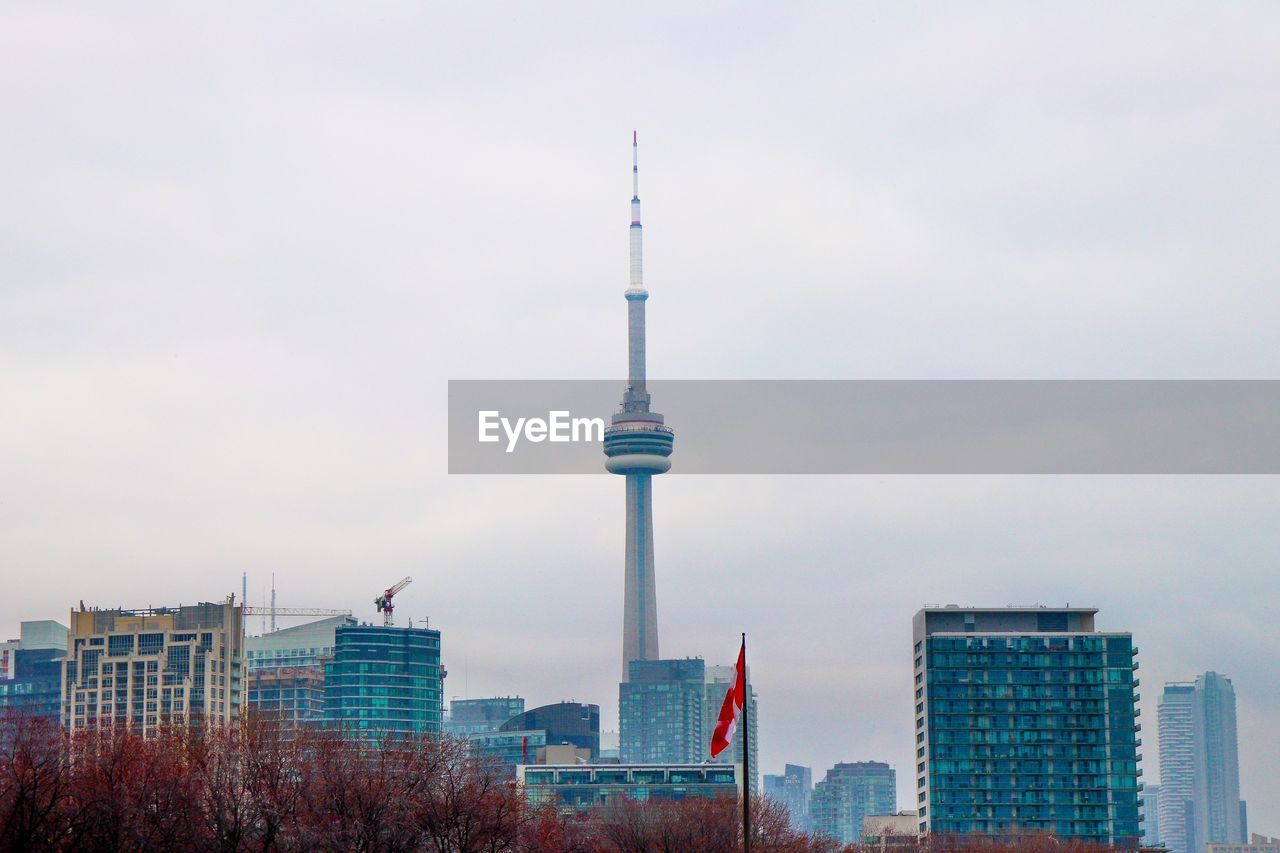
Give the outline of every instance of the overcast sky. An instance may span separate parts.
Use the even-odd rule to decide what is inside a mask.
[[[672,3],[444,6],[413,4],[4,4],[0,27],[0,635],[16,636],[20,619],[61,618],[74,603],[136,606],[223,598],[247,570],[256,603],[275,572],[281,606],[347,607],[372,620],[374,594],[409,573],[397,617],[427,618],[443,632],[448,696],[521,694],[532,704],[572,698],[601,704],[606,727],[615,728],[623,563],[623,482],[610,476],[449,477],[445,452],[445,382],[451,378],[622,378],[631,130],[640,130],[651,376],[674,378],[1277,378],[1280,79],[1277,4],[913,5]],[[1280,835],[1278,479],[1263,477],[683,477],[671,473],[654,487],[661,652],[731,663],[741,629],[751,633],[764,769],[881,758],[899,769],[899,806],[914,807],[910,617],[922,603],[1093,605],[1102,629],[1132,631],[1140,648],[1145,780],[1157,779],[1155,703],[1163,682],[1214,669],[1231,675],[1239,697],[1242,785],[1254,830]]]

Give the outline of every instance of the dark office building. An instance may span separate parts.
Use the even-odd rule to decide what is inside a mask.
[[[598,705],[569,702],[563,702],[543,706],[526,711],[511,718],[499,728],[503,732],[542,730],[546,732],[545,745],[571,744],[576,747],[589,750],[592,761],[600,757],[600,710]]]
[[[0,709],[26,715],[59,718],[61,704],[61,682],[62,662],[65,656],[65,649],[18,649],[12,652],[13,678],[0,678]]]
[[[336,627],[333,660],[325,665],[324,694],[324,719],[326,724],[346,726],[360,734],[439,732],[441,728],[444,669],[441,664],[440,632],[432,629],[357,625]]]

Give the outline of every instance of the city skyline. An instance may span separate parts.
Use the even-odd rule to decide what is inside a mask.
[[[396,615],[442,629],[448,696],[515,693],[538,705],[569,698],[602,704],[603,728],[616,730],[620,524],[615,477],[447,477],[444,459],[444,381],[456,377],[622,378],[619,307],[621,160],[632,127],[646,135],[647,268],[663,315],[649,330],[652,377],[1079,378],[1270,378],[1275,366],[1275,148],[1273,8],[1226,14],[1152,7],[939,15],[932,23],[901,9],[869,20],[851,11],[742,12],[730,29],[710,10],[646,10],[626,22],[589,13],[429,16],[402,6],[380,21],[327,6],[303,20],[264,10],[251,22],[103,10],[5,9],[2,97],[24,132],[5,139],[6,274],[0,292],[0,390],[16,414],[1,425],[0,538],[7,559],[0,636],[17,636],[21,619],[62,618],[79,597],[102,606],[201,601],[236,592],[247,569],[252,604],[275,571],[282,607],[347,607],[372,622],[371,594],[407,572],[416,576]],[[662,654],[720,660],[743,628],[751,632],[763,772],[877,757],[900,769],[899,805],[912,803],[909,616],[923,604],[1072,603],[1100,607],[1102,629],[1132,632],[1143,653],[1143,721],[1155,719],[1156,685],[1213,669],[1231,675],[1238,693],[1242,793],[1258,832],[1280,832],[1275,667],[1279,484],[1270,478],[678,477],[678,453],[655,516],[662,540]],[[617,55],[652,56],[626,98],[617,94]],[[547,28],[565,41],[559,52],[530,37]],[[859,642],[847,642],[851,612],[861,613]]]

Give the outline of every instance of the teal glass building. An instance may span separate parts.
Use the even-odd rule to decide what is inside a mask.
[[[1135,849],[1139,841],[1139,792],[1136,650],[1129,633],[1100,633],[1094,630],[1095,609],[1024,607],[978,609],[951,607],[928,607],[915,614],[914,626],[917,794],[921,833],[941,836],[1051,834],[1064,838]]]
[[[842,844],[860,844],[863,839],[863,822],[865,818],[877,815],[893,815],[897,810],[896,772],[887,763],[875,761],[838,763],[827,772],[824,779],[814,786],[810,804],[813,830]]]
[[[336,628],[333,660],[325,665],[324,700],[325,724],[346,726],[355,733],[370,736],[407,733],[437,732],[441,730],[444,669],[441,660],[440,632],[432,629],[353,625]]]
[[[627,681],[620,683],[620,756],[623,764],[682,764],[704,761],[708,755],[710,734],[705,727],[705,662],[699,658],[636,660],[630,662]]]

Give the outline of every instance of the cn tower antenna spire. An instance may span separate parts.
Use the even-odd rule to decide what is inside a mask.
[[[631,202],[630,247],[630,281],[626,294],[628,299],[648,297],[643,282],[641,207],[638,192],[638,134],[633,130],[633,196]],[[640,377],[643,382],[643,351],[641,351]],[[637,365],[631,364],[632,369]]]

